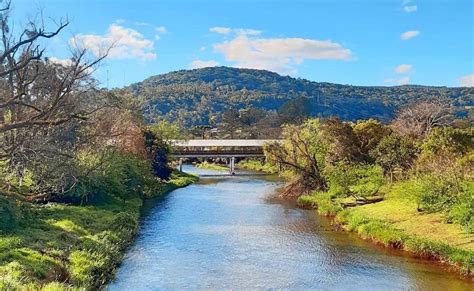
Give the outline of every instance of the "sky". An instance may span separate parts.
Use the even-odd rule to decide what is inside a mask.
[[[44,18],[46,28],[52,29],[58,20],[66,18],[71,22],[62,33],[46,44],[46,55],[54,61],[66,63],[75,47],[87,47],[92,57],[103,54],[107,47],[113,46],[105,60],[99,66],[94,74],[104,87],[119,87],[140,81],[151,76],[178,70],[214,66],[225,66],[262,69],[314,81],[355,85],[386,86],[410,84],[445,86],[474,86],[474,0],[232,0],[208,1],[172,0],[13,0],[12,18],[16,27],[22,27],[31,19]]]

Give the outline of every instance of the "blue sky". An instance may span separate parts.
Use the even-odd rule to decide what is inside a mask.
[[[267,69],[283,74],[315,81],[359,85],[384,85],[411,84],[453,86],[474,86],[474,9],[472,0],[312,0],[301,1],[295,0],[253,0],[188,1],[182,0],[155,1],[135,0],[13,0],[13,14],[16,26],[21,26],[27,19],[36,17],[40,9],[46,18],[68,17],[71,23],[61,36],[47,44],[47,54],[61,62],[69,56],[71,44],[88,47],[92,53],[99,54],[112,43],[116,44],[105,61],[94,74],[105,87],[108,73],[109,87],[121,86],[142,80],[150,76],[182,69],[218,65]],[[53,24],[47,21],[49,28]]]

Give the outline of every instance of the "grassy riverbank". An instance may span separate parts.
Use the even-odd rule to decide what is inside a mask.
[[[223,170],[227,171],[230,169],[226,166],[215,163],[210,163],[206,161],[204,161],[195,165],[197,166],[195,167],[203,169],[218,170]]]
[[[255,171],[258,171],[270,174],[274,174],[278,173],[278,168],[271,165],[258,160],[248,159],[244,159],[237,164],[237,167],[243,169]]]
[[[109,194],[104,200],[93,204],[83,206],[54,203],[42,205],[16,201],[1,197],[0,202],[0,210],[2,229],[6,230],[0,233],[0,289],[59,290],[71,287],[82,287],[88,289],[95,289],[104,285],[113,275],[115,269],[121,261],[124,252],[132,240],[138,226],[140,209],[144,198],[138,195],[121,198]],[[163,195],[177,188],[186,186],[199,178],[187,174],[173,173],[169,182],[157,184],[153,196]]]
[[[448,223],[445,216],[440,213],[429,213],[417,211],[417,205],[406,193],[406,182],[399,182],[383,190],[386,192],[384,201],[343,209],[341,203],[353,202],[350,198],[338,199],[331,199],[327,193],[322,193],[300,197],[299,203],[307,207],[317,207],[320,214],[334,216],[336,221],[346,230],[356,232],[362,237],[384,245],[401,249],[426,257],[450,264],[460,269],[463,274],[472,274],[474,270],[474,235],[457,223]]]

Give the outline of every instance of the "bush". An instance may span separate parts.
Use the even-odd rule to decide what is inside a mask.
[[[448,218],[450,221],[458,223],[464,226],[470,233],[474,233],[474,182],[468,182],[462,183],[461,189],[462,189],[455,202],[449,210],[448,214]]]
[[[420,192],[416,193],[417,197],[417,203],[420,209],[430,212],[437,212],[443,210],[443,208],[448,207],[454,204],[456,195],[454,187],[450,182],[443,178],[433,174],[427,174],[423,175],[416,180],[419,185],[419,191]]]
[[[368,197],[377,194],[379,189],[384,183],[383,171],[380,166],[366,165],[347,165],[343,164],[331,168],[326,171],[326,176],[329,182],[330,187],[329,192],[332,197],[345,197],[352,195],[364,197]]]
[[[470,232],[474,232],[474,182],[465,180],[458,181],[454,181],[448,177],[439,175],[432,173],[425,173],[412,178],[403,183],[402,192],[411,194],[407,198],[416,201],[418,209],[429,212],[442,212],[446,214],[446,218],[448,222],[453,222],[461,224]],[[400,192],[393,188],[394,193]]]
[[[386,174],[389,174],[391,179],[393,179],[394,170],[399,169],[405,170],[411,167],[418,153],[418,149],[415,143],[410,139],[406,137],[402,137],[392,134],[381,139],[380,143],[370,153],[371,157],[375,160],[377,164],[381,166]]]
[[[152,183],[157,183],[152,173],[148,162],[128,155],[114,153],[104,161],[96,154],[88,152],[78,153],[77,166],[81,174],[76,186],[63,199],[82,203],[87,202],[96,204],[105,201],[111,196],[122,199],[126,199],[136,197],[143,197],[145,193]],[[91,171],[89,169],[96,169]]]

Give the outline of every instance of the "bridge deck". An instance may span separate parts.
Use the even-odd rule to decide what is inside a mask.
[[[189,158],[196,157],[194,158],[203,157],[259,157],[264,156],[263,150],[259,149],[253,150],[250,149],[246,150],[174,150],[171,154],[172,157],[179,158]]]
[[[176,147],[262,147],[266,144],[275,142],[279,142],[279,140],[265,139],[194,139],[190,140],[172,140],[171,144]]]

